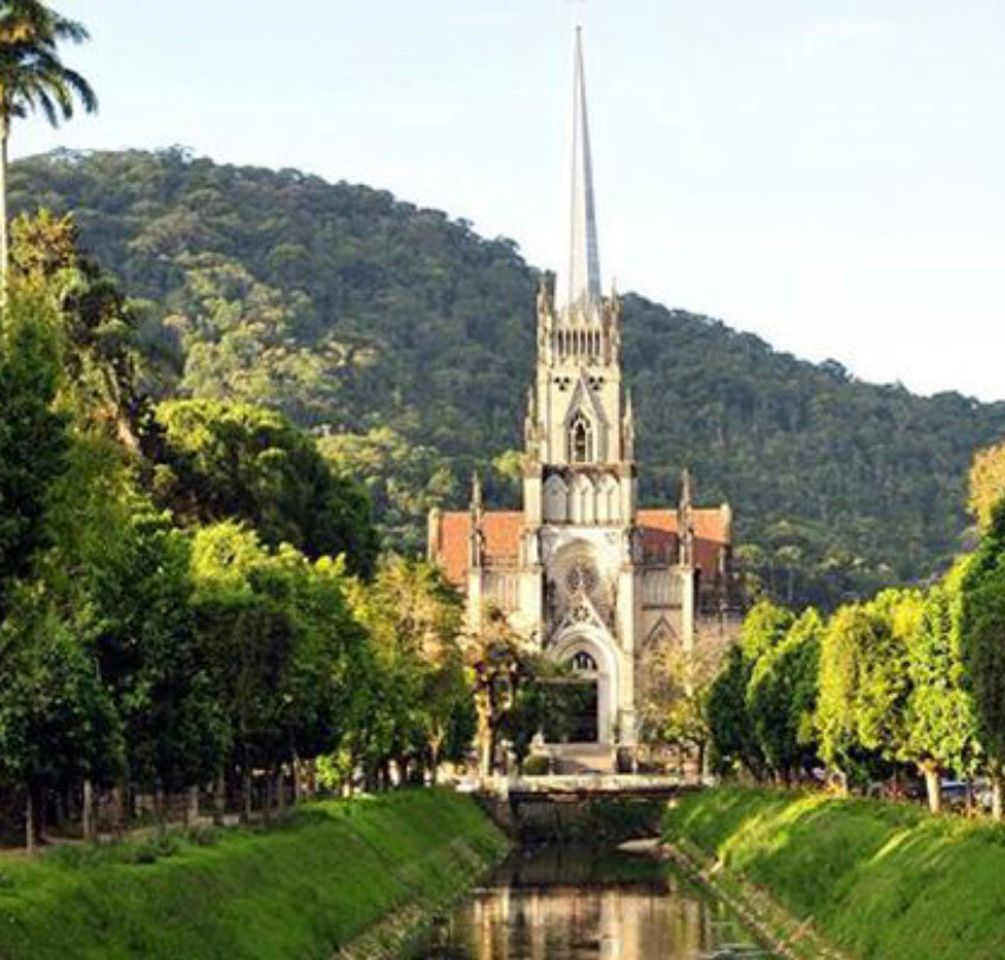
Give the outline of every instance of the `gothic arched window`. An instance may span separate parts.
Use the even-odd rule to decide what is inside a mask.
[[[587,418],[581,413],[577,413],[570,424],[569,433],[569,444],[570,460],[575,463],[584,463],[593,460],[592,428]]]
[[[578,672],[597,672],[598,668],[597,662],[592,655],[585,651],[579,651],[573,655],[570,660],[570,664],[573,669]]]
[[[559,475],[553,475],[545,482],[544,493],[544,509],[545,519],[554,522],[565,522],[568,517],[568,488]]]

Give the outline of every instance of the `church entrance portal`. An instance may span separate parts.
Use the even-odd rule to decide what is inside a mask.
[[[557,681],[552,689],[553,712],[543,731],[546,741],[553,743],[583,744],[598,743],[601,739],[600,705],[601,695],[600,688],[601,674],[596,660],[592,654],[581,648],[568,659],[567,664],[573,675]]]
[[[598,684],[596,680],[583,680],[570,683],[567,688],[571,695],[567,707],[567,714],[570,733],[569,741],[573,743],[596,743],[599,739],[599,703]]]

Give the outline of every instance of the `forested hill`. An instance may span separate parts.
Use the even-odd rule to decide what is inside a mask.
[[[497,466],[487,491],[497,502],[513,496],[514,458],[533,361],[535,270],[523,261],[513,241],[482,239],[466,224],[367,187],[331,183],[297,172],[220,166],[175,149],[159,153],[56,153],[16,163],[11,175],[13,208],[74,211],[85,247],[137,298],[149,301],[145,332],[152,390],[245,399],[276,406],[322,434],[325,453],[368,480],[386,533],[398,544],[421,544],[423,512],[434,502],[462,503],[472,467]],[[967,523],[963,507],[966,470],[973,451],[1005,434],[1005,404],[982,404],[952,392],[922,399],[899,387],[858,383],[836,363],[813,366],[716,322],[627,295],[624,301],[626,373],[634,391],[644,501],[675,500],[680,467],[691,465],[702,502],[732,501],[748,568],[786,595],[826,602],[888,582],[927,576],[952,554]]]

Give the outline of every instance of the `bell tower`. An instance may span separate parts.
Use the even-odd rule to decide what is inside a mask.
[[[528,526],[555,523],[633,525],[636,510],[632,412],[622,387],[620,307],[616,294],[602,295],[581,33],[578,28],[575,38],[568,244],[563,266],[552,287],[542,278],[537,300],[537,361],[535,382],[530,392],[525,426],[527,479],[525,505]]]

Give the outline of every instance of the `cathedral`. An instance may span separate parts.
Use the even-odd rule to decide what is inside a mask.
[[[613,765],[616,747],[632,753],[644,736],[643,703],[670,646],[689,656],[703,648],[722,649],[736,632],[730,592],[731,511],[728,505],[700,509],[692,504],[689,477],[684,474],[677,506],[639,507],[632,399],[622,382],[620,305],[616,294],[602,295],[581,36],[575,37],[569,229],[568,247],[553,288],[543,282],[537,297],[537,362],[524,422],[523,509],[514,511],[484,509],[476,480],[469,510],[430,513],[428,555],[465,594],[469,629],[476,630],[490,604],[504,611],[513,627],[557,661],[567,664],[587,695],[572,729],[547,747],[559,757],[588,745]]]

